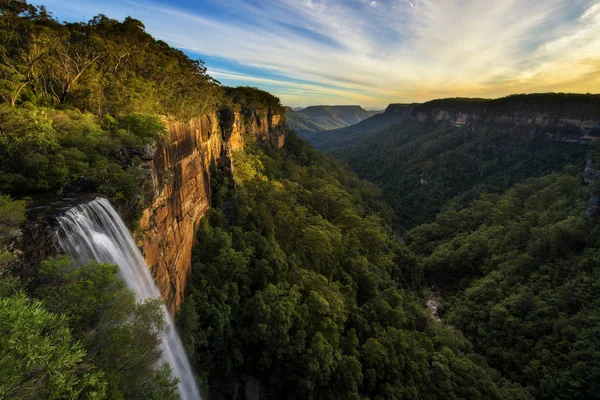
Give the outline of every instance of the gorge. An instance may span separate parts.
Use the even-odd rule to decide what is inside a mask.
[[[600,210],[600,103],[598,95],[553,93],[514,95],[497,99],[455,98],[390,104],[384,112],[367,111],[359,106],[314,106],[296,110],[283,106],[279,97],[254,87],[225,85],[214,78],[249,79],[271,89],[281,84],[279,75],[249,76],[252,62],[238,75],[208,68],[187,49],[178,49],[150,35],[141,21],[128,17],[118,21],[99,13],[87,22],[60,22],[45,8],[17,0],[0,4],[0,399],[141,400],[409,399],[464,400],[595,399],[600,395],[600,226],[597,221]],[[297,79],[286,98],[304,90],[320,97],[319,88]],[[381,101],[363,89],[344,102]],[[250,36],[243,54],[261,52]],[[285,35],[273,42],[273,49],[284,53]],[[322,89],[335,99],[339,90],[328,86]],[[375,12],[384,2],[363,3]]]
[[[259,110],[245,117],[238,112],[224,111],[220,117],[214,114],[193,119],[187,122],[166,121],[167,135],[159,143],[152,158],[148,162],[151,184],[150,204],[142,212],[136,236],[136,240],[170,310],[174,312],[182,302],[186,285],[190,275],[192,246],[196,229],[211,204],[211,171],[218,171],[231,177],[234,167],[231,158],[232,152],[243,149],[246,140],[260,140],[279,148],[285,143],[285,126],[281,115],[276,114],[276,110]]]

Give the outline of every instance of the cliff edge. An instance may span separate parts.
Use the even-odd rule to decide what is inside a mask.
[[[600,135],[600,95],[583,94],[546,93],[544,94],[514,95],[494,100],[484,99],[456,98],[434,100],[417,106],[412,112],[412,117],[422,122],[450,123],[456,126],[475,128],[491,124],[496,124],[524,130],[530,133],[542,133],[584,142],[589,142]]]
[[[149,165],[152,184],[152,202],[143,210],[136,233],[136,240],[171,312],[175,311],[182,302],[186,286],[191,273],[191,256],[196,228],[209,209],[211,202],[211,169],[220,169],[232,174],[231,152],[243,148],[246,137],[254,137],[278,147],[283,146],[285,139],[285,127],[282,115],[269,110],[255,111],[248,113],[235,112],[226,110],[183,122],[164,120],[168,134],[158,144]]]

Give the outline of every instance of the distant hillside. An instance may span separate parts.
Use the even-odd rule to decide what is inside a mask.
[[[483,99],[455,98],[434,100],[416,107],[412,114],[413,118],[423,122],[430,121],[438,123],[445,122],[458,126],[467,126],[472,129],[478,129],[493,124],[513,127],[530,132],[532,129],[550,134],[588,139],[600,135],[600,95],[584,94],[552,93],[513,95],[493,100]]]
[[[463,205],[485,192],[498,193],[526,179],[560,171],[568,164],[582,165],[587,148],[586,144],[600,135],[600,95],[548,94],[514,95],[494,100],[457,98],[436,100],[414,106],[389,106],[387,111],[348,128],[313,134],[307,138],[315,147],[347,162],[360,176],[377,184],[383,189],[384,196],[395,211],[398,230],[405,230],[419,224],[431,222],[448,201],[453,199]]]
[[[495,99],[467,98],[450,98],[433,100],[422,104],[415,109],[416,113],[435,110],[460,111],[465,113],[482,112],[493,115],[497,115],[522,112],[553,114],[557,117],[567,115],[574,118],[597,118],[600,107],[600,94],[547,93],[539,93],[535,94],[517,94]]]
[[[315,132],[338,129],[356,124],[380,112],[378,111],[368,111],[359,106],[327,106],[321,105],[319,106],[312,106],[296,111],[290,107],[286,108],[287,119],[289,128],[294,130],[302,136]]]
[[[319,131],[309,132],[303,135],[315,148],[326,152],[334,150],[338,147],[347,145],[362,138],[366,135],[372,132],[387,128],[404,120],[410,118],[411,112],[418,104],[390,104],[384,112],[376,114],[356,124],[338,129],[327,131]]]

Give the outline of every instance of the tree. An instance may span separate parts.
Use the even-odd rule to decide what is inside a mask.
[[[8,251],[7,247],[10,241],[16,237],[20,232],[19,226],[25,219],[25,201],[15,201],[10,196],[0,194],[0,274],[2,274],[6,264],[14,259],[12,252]]]
[[[104,374],[86,361],[86,353],[82,346],[72,339],[64,316],[55,315],[44,309],[41,302],[28,299],[24,294],[19,294],[0,298],[0,397],[14,399],[48,398],[105,399],[107,385]]]
[[[142,392],[149,397],[162,393],[167,398],[176,396],[176,381],[163,371],[157,371],[156,367],[161,355],[160,340],[165,328],[162,300],[154,300],[137,304],[133,292],[129,291],[118,275],[118,267],[114,265],[93,263],[76,268],[67,257],[47,260],[43,262],[40,271],[44,284],[36,290],[36,295],[44,301],[48,309],[66,314],[75,337],[79,339],[93,358],[94,363],[104,372],[108,382],[108,393],[112,396],[123,396],[127,399],[138,399]]]

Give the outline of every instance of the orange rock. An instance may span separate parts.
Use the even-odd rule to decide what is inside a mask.
[[[136,238],[138,244],[172,313],[179,307],[183,299],[186,286],[191,274],[191,256],[196,228],[209,209],[211,203],[210,182],[210,168],[220,157],[229,155],[232,150],[243,149],[245,137],[254,136],[280,147],[285,143],[285,129],[281,115],[266,113],[255,113],[246,119],[237,112],[225,123],[213,114],[185,122],[164,121],[167,126],[168,134],[158,145],[151,164],[154,197],[150,206],[143,210]]]

